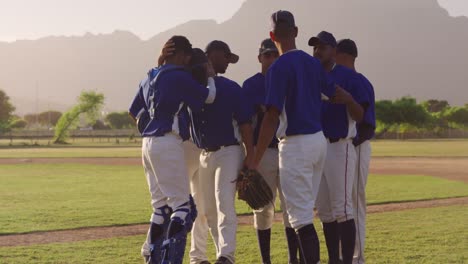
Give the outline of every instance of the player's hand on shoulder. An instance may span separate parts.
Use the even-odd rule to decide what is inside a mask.
[[[158,66],[161,66],[164,62],[167,57],[173,55],[175,49],[174,45],[175,46],[174,42],[172,40],[168,40],[170,41],[166,42],[162,50],[158,59]]]
[[[347,104],[352,103],[354,99],[353,98],[351,94],[341,87],[337,85],[336,86],[336,90],[335,94],[330,100],[332,103],[337,104]]]

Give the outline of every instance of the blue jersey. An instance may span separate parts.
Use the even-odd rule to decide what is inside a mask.
[[[345,104],[335,104],[328,102],[324,102],[322,106],[322,124],[324,133],[326,137],[331,139],[352,138],[356,137],[356,122],[350,118]],[[329,77],[338,85],[351,94],[355,101],[361,105],[365,105],[369,103],[369,101],[361,80],[356,72],[348,68],[341,65],[336,65],[329,74]]]
[[[375,120],[375,96],[374,89],[372,85],[368,79],[362,74],[358,73],[359,78],[362,82],[364,90],[367,94],[368,104],[365,108],[364,116],[362,122],[357,124],[357,135],[354,141],[355,145],[358,145],[363,142],[369,140],[373,138],[375,134],[376,121]]]
[[[216,93],[216,98],[212,104],[205,104],[200,112],[191,112],[192,118],[192,136],[196,145],[200,148],[204,149],[229,145],[238,144],[240,140],[238,125],[242,124],[249,121],[249,115],[246,108],[241,106],[244,102],[240,86],[236,83],[224,77],[215,77]]]
[[[132,103],[129,111],[135,116],[142,111],[146,111],[150,112],[151,118],[147,126],[142,132],[142,137],[159,137],[171,132],[178,134],[185,140],[187,139],[188,129],[187,120],[179,118],[180,110],[186,105],[193,111],[199,111],[202,107],[208,95],[209,91],[207,88],[196,82],[188,72],[181,70],[175,70],[164,72],[155,83],[154,80],[160,71],[168,70],[175,67],[174,65],[165,65],[159,68],[155,68],[150,71],[147,78],[143,80],[140,84],[139,90]]]
[[[254,126],[254,145],[257,145],[260,129],[263,119],[265,110],[265,106],[264,106],[266,94],[265,81],[265,77],[262,73],[258,73],[251,77],[244,82],[242,87],[242,91],[246,100],[243,106],[247,108]],[[278,142],[277,138],[273,138],[273,139],[269,146],[273,148],[277,146]]]
[[[280,125],[277,132],[277,137],[280,138],[287,136],[306,134],[313,134],[322,130],[320,115],[321,107],[322,103],[321,98],[322,93],[329,97],[333,96],[335,92],[335,87],[333,83],[329,81],[323,68],[317,59],[300,50],[292,50],[280,56],[271,66],[266,77],[266,95],[265,105],[268,107],[275,107],[281,112],[280,119]]]

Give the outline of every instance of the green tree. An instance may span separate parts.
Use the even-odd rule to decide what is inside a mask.
[[[422,106],[430,113],[434,113],[441,112],[449,108],[451,108],[450,107],[449,103],[445,100],[440,100],[432,99],[422,103]]]
[[[111,128],[115,129],[130,128],[134,127],[135,122],[133,120],[129,115],[128,112],[111,112],[113,113],[109,113],[106,117],[105,120],[109,125]]]
[[[395,100],[393,104],[395,108],[395,121],[400,124],[405,123],[416,126],[422,126],[429,123],[431,120],[430,114],[426,111],[422,105],[417,104],[416,99],[409,97],[402,97],[402,98]]]
[[[50,126],[48,125],[54,126],[56,125],[62,114],[61,112],[57,111],[47,111],[41,113],[37,116],[38,120],[38,121],[41,125],[45,125]]]
[[[468,126],[468,107],[453,107],[447,111],[444,116],[448,122],[454,123],[461,126]]]
[[[9,96],[2,90],[0,90],[0,133],[8,130],[10,126],[10,123],[12,118],[12,114],[16,108],[11,104]]]
[[[28,124],[26,120],[22,119],[15,119],[15,120],[11,122],[10,127],[10,128],[15,129],[21,129],[25,128]]]
[[[64,144],[68,138],[70,130],[76,128],[80,115],[85,114],[90,124],[94,124],[98,118],[98,114],[103,105],[104,101],[104,95],[102,94],[91,91],[87,92],[85,91],[80,94],[78,99],[78,103],[68,111],[63,114],[58,121],[55,128],[54,144]]]

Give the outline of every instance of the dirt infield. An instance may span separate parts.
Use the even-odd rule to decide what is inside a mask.
[[[372,157],[370,168],[370,173],[379,174],[386,174],[390,175],[405,174],[421,175],[434,176],[459,181],[468,182],[468,158],[446,158],[440,157],[436,158],[416,157]],[[53,158],[11,159],[5,158],[0,160],[0,165],[7,164],[23,164],[34,163],[45,164],[68,163],[73,163],[97,165],[141,165],[141,158]]]
[[[25,234],[0,236],[0,247],[25,246],[40,244],[75,242],[79,241],[122,237],[146,234],[148,226],[147,224],[140,224],[136,225],[103,227],[95,227],[58,231],[50,231]],[[414,202],[396,203],[381,205],[376,205],[368,206],[367,213],[377,213],[397,211],[407,210],[419,208],[427,208],[454,205],[468,205],[468,196],[461,198],[455,198]],[[237,217],[240,225],[253,225],[253,217],[249,215]],[[275,216],[275,222],[282,222],[282,216],[278,212]]]

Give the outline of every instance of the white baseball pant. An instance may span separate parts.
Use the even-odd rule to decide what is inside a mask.
[[[185,141],[183,144],[188,173],[190,181],[190,186],[191,192],[198,210],[198,215],[194,223],[191,233],[191,246],[189,255],[191,264],[196,264],[207,260],[206,252],[208,235],[208,226],[203,207],[203,205],[200,200],[199,181],[199,163],[201,150],[191,141]]]
[[[283,221],[285,227],[290,227],[288,216],[284,204],[285,204],[284,199],[281,188],[279,174],[279,153],[278,149],[268,148],[265,153],[260,163],[259,162],[258,170],[265,180],[273,192],[273,200],[275,203],[277,193],[279,193],[280,201],[280,208],[282,209]],[[254,214],[254,225],[255,229],[262,230],[270,229],[273,223],[274,217],[275,204],[273,203],[268,205],[263,208],[257,210],[253,210]]]
[[[182,146],[182,140],[177,134],[169,133],[162,137],[145,137],[142,141],[142,161],[151,197],[151,203],[154,210],[163,206],[167,205],[172,208],[176,208],[188,201],[190,192],[186,166],[185,162],[180,162],[184,160],[184,150]],[[148,237],[142,247],[142,255],[149,255]],[[151,217],[151,222],[156,222],[154,213]]]
[[[367,182],[370,163],[371,155],[371,145],[369,139],[355,148],[357,158],[356,167],[356,171],[353,189],[353,203],[356,228],[356,243],[353,263],[358,264],[364,264],[365,262],[364,253],[366,229],[366,195],[365,190]]]
[[[320,183],[327,150],[326,140],[322,132],[318,132],[314,134],[292,136],[281,139],[279,145],[279,162],[280,182],[291,227],[297,230],[304,226],[313,223],[315,201]]]
[[[243,159],[243,151],[239,145],[223,147],[217,151],[212,152],[202,151],[200,156],[199,179],[199,189],[201,193],[200,197],[202,201],[209,228],[211,232],[214,242],[216,248],[217,258],[222,256],[227,258],[233,263],[235,263],[236,235],[237,227],[237,217],[235,209],[236,180],[242,165]]]
[[[335,221],[342,222],[353,219],[353,211],[352,194],[354,182],[354,178],[356,167],[356,151],[351,139],[343,139],[333,143],[328,143],[325,165],[322,179],[318,193],[317,200],[317,208],[320,219],[324,223],[330,223]]]

